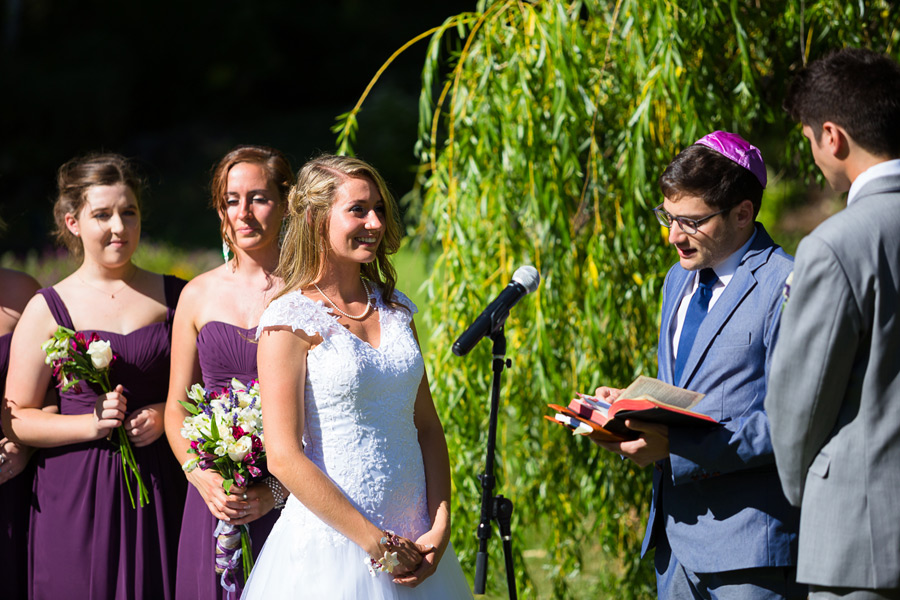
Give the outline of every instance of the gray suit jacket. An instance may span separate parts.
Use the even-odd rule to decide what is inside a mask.
[[[798,248],[790,297],[784,310],[765,406],[769,416],[778,471],[788,500],[801,507],[798,581],[820,585],[860,588],[900,588],[900,314],[900,176],[879,178],[865,185],[853,204],[818,227]]]

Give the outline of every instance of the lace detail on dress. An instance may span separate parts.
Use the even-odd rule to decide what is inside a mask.
[[[382,325],[389,323],[398,323],[402,325],[406,325],[410,323],[413,317],[418,311],[416,305],[402,292],[395,290],[393,296],[394,301],[398,302],[407,308],[408,310],[390,308],[384,301],[379,290],[375,289],[373,285],[373,293],[371,294],[374,298],[376,307],[381,313],[381,321]]]
[[[296,292],[288,294],[271,303],[261,318],[260,331],[266,326],[285,325],[304,330],[308,335],[321,334],[324,341],[308,352],[305,392],[305,426],[303,438],[306,455],[335,482],[356,508],[379,526],[392,529],[399,534],[415,539],[430,527],[425,490],[424,466],[414,421],[415,397],[424,372],[424,362],[409,325],[415,305],[399,291],[394,297],[411,311],[387,306],[375,290],[373,294],[381,325],[380,343],[377,350],[340,325],[336,317],[320,302],[316,303]],[[283,511],[282,520],[296,524],[304,531],[334,546],[346,545],[349,540],[320,520],[294,499]]]
[[[377,290],[372,291],[381,328],[379,348],[374,348],[343,327],[325,306],[289,293],[270,305],[259,326],[285,325],[323,334],[323,342],[308,351],[304,399],[304,454],[332,480],[354,506],[373,523],[415,541],[430,528],[423,458],[414,419],[415,400],[425,367],[409,323],[416,306],[398,291],[393,298],[411,310],[386,306]],[[397,586],[386,572],[371,578],[364,564],[365,550],[318,518],[291,494],[253,570],[242,600],[269,600],[273,598],[365,600],[456,600],[473,598],[451,546],[446,550],[435,574],[414,589]]]
[[[334,317],[330,308],[325,307],[321,300],[315,302],[305,296],[299,290],[291,292],[272,301],[261,316],[256,335],[257,340],[265,327],[284,326],[290,326],[293,330],[302,329],[306,335],[311,336],[320,335],[325,340],[337,331],[343,329]]]

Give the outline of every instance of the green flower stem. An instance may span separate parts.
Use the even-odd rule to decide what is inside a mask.
[[[240,525],[241,537],[242,560],[244,583],[246,584],[254,564],[250,535],[248,525],[244,524]]]
[[[135,506],[135,502],[128,471],[130,471],[136,480],[138,489],[138,505],[142,507],[149,504],[149,496],[148,489],[142,479],[139,467],[134,456],[132,448],[126,432],[123,426],[117,427],[119,449],[122,460],[123,473],[130,501],[133,509]]]

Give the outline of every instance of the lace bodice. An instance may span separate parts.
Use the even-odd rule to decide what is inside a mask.
[[[304,296],[298,290],[274,300],[261,317],[258,333],[270,326],[289,326],[294,330],[300,329],[310,336],[320,335],[323,341],[308,353],[305,392],[305,424],[303,436],[306,455],[335,482],[354,505],[376,525],[395,530],[398,534],[414,539],[429,528],[423,461],[413,417],[416,394],[424,372],[424,363],[410,325],[416,307],[405,295],[396,291],[393,299],[409,309],[394,308],[385,303],[376,289],[369,294],[374,300],[381,327],[380,345],[376,349],[342,326],[329,308]],[[291,495],[281,518],[299,522],[305,532],[313,530],[337,544],[343,537],[322,522]]]

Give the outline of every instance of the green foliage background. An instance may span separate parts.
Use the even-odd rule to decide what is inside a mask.
[[[514,529],[520,591],[533,596],[537,579],[549,580],[553,597],[649,597],[653,595],[652,561],[638,558],[649,499],[649,474],[542,420],[548,401],[567,401],[576,390],[588,391],[600,384],[623,386],[639,374],[654,375],[660,291],[665,272],[676,261],[649,209],[661,202],[655,180],[678,151],[713,129],[734,130],[764,148],[772,181],[813,172],[805,140],[780,108],[791,74],[808,59],[848,44],[896,54],[900,36],[897,11],[886,2],[687,0],[482,1],[474,12],[453,16],[432,34],[424,68],[417,150],[421,163],[419,186],[408,199],[422,211],[415,237],[432,256],[424,314],[431,331],[428,362],[453,461],[455,545],[467,572],[473,572],[480,489],[476,476],[483,467],[490,380],[490,342],[483,342],[463,360],[450,354],[453,341],[522,264],[534,264],[542,274],[542,285],[515,308],[506,326],[512,368],[506,372],[498,434],[498,490],[515,502]],[[351,152],[360,101],[337,125],[340,152]],[[545,549],[544,574],[523,569],[522,548],[536,540]],[[499,538],[492,545],[490,593],[503,594],[505,584]],[[582,571],[605,571],[593,590],[585,590]]]

